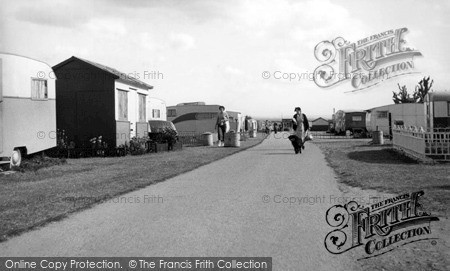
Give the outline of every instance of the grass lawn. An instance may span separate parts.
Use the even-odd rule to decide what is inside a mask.
[[[399,154],[392,149],[392,145],[377,146],[368,144],[369,140],[342,140],[340,141],[315,141],[315,144],[319,146],[326,156],[328,162],[335,170],[340,177],[342,182],[350,186],[359,187],[365,189],[370,189],[397,194],[424,190],[425,194],[422,200],[427,209],[434,214],[439,216],[448,218],[449,214],[450,194],[450,164],[422,164]]]
[[[450,198],[450,164],[422,164],[401,155],[394,151],[391,145],[377,146],[368,144],[369,140],[318,140],[313,142],[322,149],[330,166],[335,170],[339,177],[339,181],[347,185],[364,189],[371,189],[394,194],[400,194],[422,190],[426,192],[420,201],[428,212],[440,217],[440,221],[433,223],[432,227],[440,239],[435,247],[428,242],[419,242],[413,245],[403,246],[384,255],[361,263],[363,270],[450,270],[450,226],[448,222]]]
[[[43,225],[51,221],[62,219],[70,213],[84,209],[100,202],[117,196],[167,179],[238,152],[262,142],[262,136],[241,141],[241,148],[193,147],[184,148],[180,151],[121,157],[101,158],[68,159],[67,163],[43,168],[36,170],[26,170],[7,175],[0,175],[0,241],[35,227]]]

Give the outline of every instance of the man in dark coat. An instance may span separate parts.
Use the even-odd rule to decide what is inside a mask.
[[[293,124],[294,134],[288,137],[290,141],[291,141],[294,148],[296,154],[301,153],[301,150],[305,148],[304,145],[304,140],[306,131],[308,131],[310,127],[309,126],[309,122],[305,114],[302,113],[300,107],[296,107],[295,110],[296,114],[293,116],[292,120]]]

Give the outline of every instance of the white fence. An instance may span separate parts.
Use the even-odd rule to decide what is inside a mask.
[[[393,129],[393,146],[413,154],[422,157],[428,157],[438,161],[450,161],[450,129],[441,129],[425,130],[422,128],[411,127],[395,126]]]

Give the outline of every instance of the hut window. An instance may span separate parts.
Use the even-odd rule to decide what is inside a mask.
[[[32,79],[31,82],[31,98],[37,100],[44,100],[48,99],[48,93],[47,84],[47,80],[37,79]]]
[[[155,118],[160,118],[160,110],[158,109],[153,109],[152,112],[152,117]]]
[[[142,94],[140,94],[138,95],[139,99],[139,121],[141,122],[145,122],[146,116],[146,96]]]
[[[118,102],[119,120],[128,120],[128,99],[127,94],[129,94],[125,91],[118,90],[118,96],[119,100]]]

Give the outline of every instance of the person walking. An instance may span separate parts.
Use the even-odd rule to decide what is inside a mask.
[[[228,132],[230,126],[228,113],[225,111],[225,107],[223,106],[219,106],[219,111],[215,127],[215,129],[218,129],[218,147],[220,147],[224,146],[224,136],[226,132]]]
[[[266,135],[269,135],[270,133],[269,121],[267,119],[265,122],[265,131]]]
[[[296,154],[301,153],[302,149],[306,148],[304,147],[304,141],[306,133],[309,129],[309,122],[306,115],[302,113],[300,106],[295,108],[295,113],[292,119],[293,125],[294,134],[290,136],[289,135],[289,140],[291,140],[293,146]]]

